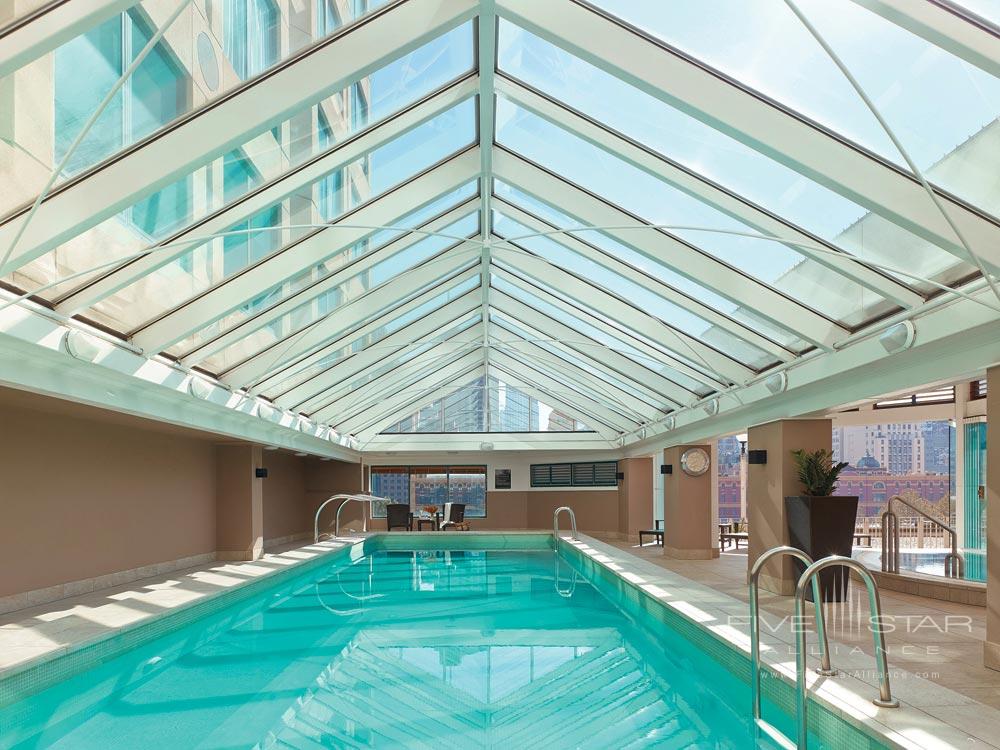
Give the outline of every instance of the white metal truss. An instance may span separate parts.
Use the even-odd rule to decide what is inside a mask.
[[[23,351],[33,336],[47,363],[62,355],[61,337],[92,310],[106,318],[96,306],[192,249],[269,208],[310,192],[316,183],[475,96],[479,143],[454,143],[457,153],[329,222],[276,228],[303,234],[263,259],[136,327],[115,329],[126,341],[106,340],[116,391],[131,376],[179,414],[172,400],[190,397],[191,367],[211,369],[225,387],[215,389],[238,417],[224,416],[227,426],[246,420],[260,396],[271,400],[294,426],[297,412],[341,430],[338,457],[353,434],[363,446],[393,446],[427,436],[379,433],[425,406],[481,380],[487,390],[495,377],[594,429],[593,433],[551,433],[553,445],[593,449],[663,442],[667,423],[687,440],[705,436],[703,399],[714,398],[729,421],[776,413],[763,379],[780,370],[803,404],[816,405],[807,388],[834,372],[855,373],[886,356],[876,334],[901,320],[919,328],[918,346],[967,353],[962,341],[948,341],[948,310],[962,312],[950,325],[995,346],[990,327],[999,320],[979,278],[928,296],[741,194],[497,70],[498,17],[508,20],[652,97],[670,104],[961,259],[1000,270],[1000,222],[839,134],[583,0],[393,0],[52,189],[42,197],[26,229],[27,205],[0,219],[0,259],[18,237],[0,278],[56,248],[72,251],[72,239],[245,142],[475,18],[475,68],[151,245],[149,252],[46,297],[47,310],[7,305],[0,289],[0,351]],[[649,224],[594,190],[581,187],[495,143],[498,95],[680,191],[813,261],[835,279],[848,279],[899,307],[854,331],[671,232]],[[993,76],[1000,76],[1000,39],[993,25],[946,1],[852,0],[857,4]],[[0,29],[0,79],[133,5],[134,0],[54,1]],[[476,180],[479,192],[363,255],[343,252]],[[212,326],[263,293],[325,263],[325,275],[215,333]],[[597,231],[709,291],[703,299],[681,281],[666,281],[587,237]],[[493,192],[495,177],[579,223],[562,228]],[[611,277],[705,322],[704,335],[608,286]],[[478,230],[410,263],[409,248],[478,213]],[[545,237],[498,237],[491,222],[495,213]],[[314,450],[324,442],[315,435],[273,441]],[[762,355],[756,360],[723,346],[734,337]],[[585,261],[595,275],[549,259],[565,256]],[[348,298],[330,310],[318,304],[340,288]],[[257,441],[272,428],[253,423],[245,435]],[[216,406],[198,404],[201,428]],[[99,373],[92,362],[81,371],[88,384]],[[848,392],[841,382],[825,389],[826,397]],[[141,399],[130,397],[130,410],[143,414]],[[739,308],[716,308],[716,294]],[[66,386],[66,393],[83,397],[82,387]],[[420,445],[449,445],[441,436]],[[537,448],[536,435],[517,444]]]
[[[666,45],[646,37],[575,0],[497,0],[498,14],[668,104],[682,103],[684,110],[715,127],[722,127],[729,134],[874,211],[880,213],[969,263],[970,257],[942,215],[933,206],[919,181],[861,148],[792,113]],[[942,193],[947,210],[977,254],[995,269],[1000,267],[1000,251],[995,240],[997,224]]]
[[[349,25],[187,115],[143,141],[65,183],[46,198],[18,242],[16,251],[0,271],[2,276],[65,241],[184,176],[212,158],[219,156],[307,107],[327,97],[473,17],[479,5],[473,0],[399,0]],[[9,247],[27,215],[27,208],[0,224],[0,249]]]

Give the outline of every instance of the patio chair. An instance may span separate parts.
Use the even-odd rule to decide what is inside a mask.
[[[444,506],[444,512],[441,527],[442,531],[452,530],[461,531],[470,531],[469,524],[464,520],[465,504],[447,502]]]
[[[663,522],[661,518],[660,519],[655,520],[655,529],[644,529],[639,531],[639,545],[643,547],[643,541],[645,536],[651,536],[658,545],[663,547],[664,531],[662,527]]]
[[[396,528],[401,528],[407,531],[412,531],[413,525],[413,520],[409,505],[405,504],[386,504],[386,516],[387,530],[390,531]]]

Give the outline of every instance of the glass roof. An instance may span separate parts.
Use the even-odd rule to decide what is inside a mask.
[[[452,1],[431,15],[413,1],[193,3],[174,14],[146,0],[113,15],[85,14],[51,40],[37,37],[15,67],[0,56],[0,90],[7,103],[0,127],[0,280],[5,294],[23,295],[54,314],[97,324],[150,357],[160,355],[367,441],[385,433],[590,432],[610,444],[700,400],[827,352],[885,320],[916,315],[922,305],[1000,270],[1000,62],[971,53],[961,34],[988,33],[1000,15],[994,0],[955,0],[947,29],[851,0],[798,0],[795,6],[761,0],[708,0],[702,3],[606,0]]]

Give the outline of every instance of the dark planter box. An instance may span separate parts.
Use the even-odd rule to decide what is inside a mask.
[[[825,497],[801,496],[785,497],[786,520],[789,536],[789,544],[805,552],[815,561],[831,555],[851,556],[858,504],[858,497],[831,496]],[[846,601],[849,579],[849,569],[843,566],[836,566],[819,572],[822,601]],[[806,566],[798,560],[793,560],[800,577]],[[812,591],[810,587],[806,589],[808,599],[812,602]]]

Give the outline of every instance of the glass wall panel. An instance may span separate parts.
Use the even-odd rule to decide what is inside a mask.
[[[597,194],[651,223],[673,227],[669,232],[728,265],[818,312],[852,328],[873,317],[894,307],[877,294],[835,274],[785,245],[740,234],[755,232],[754,228],[672,186],[504,99],[499,99],[497,110],[497,138],[498,142],[577,185]]]
[[[861,206],[680,110],[643,92],[510,23],[500,21],[499,63],[501,71],[665,156],[693,172],[723,186],[855,256],[948,284],[976,273],[976,268]],[[900,280],[924,293],[934,292],[935,287],[899,273]],[[831,275],[828,281],[837,286],[840,282]]]
[[[426,506],[433,505],[438,514],[443,514],[445,502],[465,504],[465,518],[486,518],[486,466],[442,466],[438,467],[418,466],[409,467],[391,466],[373,466],[370,470],[370,485],[372,494],[409,505],[414,513],[422,513]],[[385,518],[384,504],[375,503],[373,507],[373,517]]]
[[[1000,113],[1000,80],[849,0],[799,0],[800,9],[853,74],[921,170],[930,170],[932,181],[996,214],[1000,212],[1000,196],[988,188],[994,167],[968,152],[986,155],[995,149],[996,137],[982,132],[995,124]],[[696,4],[625,0],[596,0],[594,4],[732,77],[900,165],[906,164],[866,105],[830,57],[786,4],[760,0],[710,0]],[[949,169],[943,165],[960,151],[964,169]]]

